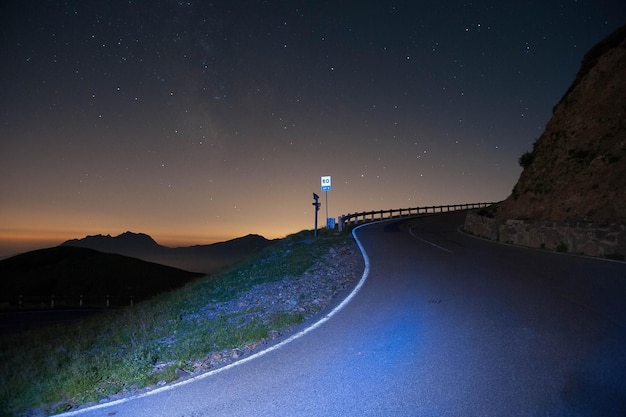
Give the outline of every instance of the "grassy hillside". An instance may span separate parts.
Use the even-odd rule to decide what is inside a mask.
[[[200,313],[214,303],[229,301],[260,284],[296,279],[330,251],[350,246],[349,234],[312,239],[312,232],[303,232],[283,239],[251,258],[214,276],[197,279],[182,288],[162,294],[142,303],[69,326],[49,328],[0,338],[0,415],[16,415],[36,408],[44,414],[56,413],[119,393],[127,393],[162,382],[169,382],[178,378],[177,369],[185,369],[190,362],[207,357],[210,352],[237,347],[266,338],[270,332],[301,322],[304,315],[296,313],[273,314],[262,320],[242,321],[241,317],[247,314],[245,307],[233,316],[205,317]]]

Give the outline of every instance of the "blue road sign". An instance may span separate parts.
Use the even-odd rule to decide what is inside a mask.
[[[331,191],[331,176],[322,176],[321,179],[321,191]]]

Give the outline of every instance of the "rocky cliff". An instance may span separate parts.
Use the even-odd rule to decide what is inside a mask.
[[[491,210],[482,212],[484,223],[478,227],[476,218],[470,219],[466,227],[471,232],[498,239],[538,246],[550,247],[554,244],[536,236],[519,236],[532,228],[537,235],[540,226],[556,226],[567,229],[585,229],[587,234],[591,228],[622,225],[626,224],[626,25],[593,47],[585,56],[574,82],[556,106],[544,132],[535,143],[532,150],[521,156],[519,162],[524,169],[510,196]],[[574,249],[572,239],[561,233],[553,239],[562,240],[555,245],[564,248]],[[607,249],[594,254],[606,254]],[[529,229],[530,222],[536,226]]]

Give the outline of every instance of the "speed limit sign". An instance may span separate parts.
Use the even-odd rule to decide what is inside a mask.
[[[331,191],[331,176],[322,176],[321,179],[321,191]]]

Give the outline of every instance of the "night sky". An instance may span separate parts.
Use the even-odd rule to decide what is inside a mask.
[[[626,8],[621,1],[256,1],[0,1],[0,257],[92,234],[146,233],[167,246],[206,244],[257,232],[271,239],[313,227],[312,191],[320,194],[320,175],[332,175],[332,191],[328,192],[329,217],[360,211],[456,203],[498,201],[508,197],[521,171],[518,159],[542,133],[554,106],[572,83],[585,51],[626,22]],[[325,224],[325,207],[321,207],[320,223]]]

